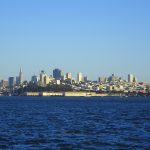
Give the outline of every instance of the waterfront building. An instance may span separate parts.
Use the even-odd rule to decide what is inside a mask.
[[[108,87],[107,85],[107,91],[112,91],[113,90],[113,86],[109,85]]]
[[[100,91],[100,90],[99,86],[96,86],[94,90],[95,91]]]
[[[13,77],[9,77],[8,83],[9,81],[9,87],[12,88],[14,87],[15,83],[15,78]]]
[[[83,76],[81,72],[80,71],[77,75],[77,80],[78,82],[82,82],[83,78]]]
[[[124,91],[124,87],[121,85],[118,86],[118,87],[120,91]]]
[[[64,76],[64,74],[62,70],[58,69],[54,69],[53,72],[53,76],[55,79],[56,80],[61,80],[62,76]]]

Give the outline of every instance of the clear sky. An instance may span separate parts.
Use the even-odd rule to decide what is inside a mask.
[[[107,76],[113,73],[125,78],[129,72],[136,75],[140,81],[146,81],[150,83],[150,0],[1,0],[0,5],[0,79],[6,79],[10,76],[15,76],[18,74],[20,66],[22,66],[24,75],[28,80],[32,74],[38,74],[43,69],[49,74],[51,74],[54,68],[58,68],[62,69],[66,72],[71,72],[75,75],[78,72],[82,72],[90,78],[96,80],[98,76]]]

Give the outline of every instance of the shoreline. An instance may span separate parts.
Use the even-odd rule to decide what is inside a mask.
[[[48,97],[53,96],[68,97],[99,97],[110,96],[107,94],[98,94],[94,92],[27,92],[25,93],[24,93],[20,96],[37,96]]]
[[[26,92],[24,93],[19,95],[15,94],[4,95],[0,95],[0,97],[3,96],[17,96],[32,97],[150,97],[149,93],[137,94],[139,93],[134,94],[136,93],[129,93],[131,94],[127,93],[104,93],[88,92]]]

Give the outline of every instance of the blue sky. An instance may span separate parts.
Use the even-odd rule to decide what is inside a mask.
[[[4,78],[6,79],[10,76],[17,76],[20,66],[22,66],[25,78],[30,79],[31,75],[39,73],[43,68],[48,74],[51,74],[54,68],[60,68],[67,72],[72,72],[75,77],[77,72],[82,72],[90,78],[96,80],[98,76],[108,76],[114,73],[122,77],[126,78],[127,74],[131,73],[136,75],[140,81],[145,81],[150,83],[150,15],[150,0],[12,0],[5,0],[0,2],[0,52],[1,56],[0,61],[0,79]]]

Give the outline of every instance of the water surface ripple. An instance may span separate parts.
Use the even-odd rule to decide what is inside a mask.
[[[114,149],[141,149],[150,150],[150,98],[119,98],[115,97],[99,98],[87,98],[45,97],[0,97],[0,149],[27,150],[37,150],[62,149],[66,150],[72,149],[79,150],[77,149],[95,150],[99,150],[103,149],[107,150]]]

